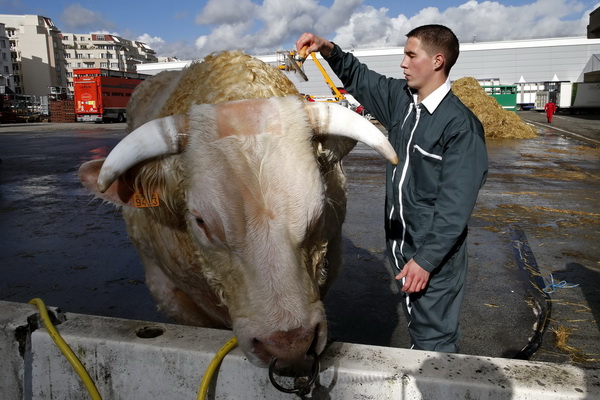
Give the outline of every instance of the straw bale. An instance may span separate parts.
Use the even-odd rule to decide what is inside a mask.
[[[465,77],[454,81],[452,85],[452,91],[477,117],[481,122],[484,128],[486,138],[512,138],[525,139],[532,138],[537,136],[537,130],[531,126],[524,123],[516,113],[511,111],[505,110],[492,96],[488,95],[476,79],[471,77]]]

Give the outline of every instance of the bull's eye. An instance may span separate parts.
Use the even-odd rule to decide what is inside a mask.
[[[195,220],[198,227],[203,231],[207,238],[211,241],[213,240],[211,233],[203,218],[199,217],[195,217]]]
[[[203,217],[201,213],[194,209],[190,209],[190,218],[189,222],[191,226],[195,222],[197,227],[203,232],[205,236],[208,241],[213,242],[215,238],[214,238],[208,225]]]

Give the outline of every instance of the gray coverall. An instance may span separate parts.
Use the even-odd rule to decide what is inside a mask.
[[[457,341],[459,337],[459,316],[466,278],[467,258],[466,238],[468,221],[475,205],[478,193],[486,178],[488,161],[483,128],[479,120],[451,91],[449,80],[417,105],[415,96],[407,86],[406,80],[389,78],[370,70],[349,53],[344,53],[337,45],[326,59],[347,90],[387,129],[390,141],[399,156],[398,166],[387,163],[386,179],[385,226],[387,248],[391,264],[399,271],[411,258],[431,274],[429,283],[424,291],[404,296],[403,306],[408,323],[413,348],[446,352],[458,352]]]

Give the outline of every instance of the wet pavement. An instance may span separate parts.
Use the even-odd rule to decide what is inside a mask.
[[[531,140],[488,140],[490,160],[489,179],[482,191],[470,225],[470,267],[462,316],[461,353],[485,356],[514,357],[529,343],[539,325],[530,278],[524,274],[515,255],[515,231],[523,234],[544,284],[548,284],[552,273],[555,280],[580,285],[574,288],[558,288],[550,296],[551,313],[541,347],[530,359],[600,367],[600,180],[600,120],[557,115],[550,126],[541,113],[519,112],[523,119],[537,125],[541,135]],[[46,303],[70,312],[166,322],[167,318],[157,312],[144,283],[143,271],[133,247],[129,242],[118,210],[91,197],[79,184],[76,170],[84,161],[103,156],[124,136],[124,124],[31,124],[0,127],[0,300],[25,302],[34,297],[42,297]],[[387,346],[408,347],[408,339],[399,301],[401,297],[387,264],[384,251],[383,228],[384,163],[369,149],[359,144],[344,162],[349,184],[348,215],[345,227],[345,269],[325,300],[332,337],[336,340]],[[567,340],[563,343],[555,343],[556,336]],[[588,135],[587,139],[569,134]]]

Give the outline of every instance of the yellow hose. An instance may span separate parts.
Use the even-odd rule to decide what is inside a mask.
[[[215,372],[218,368],[221,362],[226,355],[233,349],[237,346],[238,342],[236,337],[233,337],[216,353],[208,367],[203,377],[199,390],[197,400],[204,400],[207,395],[209,385]]]
[[[38,307],[41,319],[50,336],[74,369],[75,371],[81,379],[89,393],[92,400],[101,400],[101,397],[94,383],[85,368],[77,357],[55,328],[51,321],[43,301],[37,297],[29,301],[29,303]]]
[[[84,384],[89,393],[92,400],[101,400],[101,397],[94,383],[85,368],[77,357],[55,328],[50,319],[44,302],[38,298],[34,298],[28,303],[37,306],[43,323],[50,336],[60,350],[72,366]],[[214,356],[205,373],[200,386],[197,399],[204,400],[206,397],[210,383],[214,374],[224,357],[233,349],[237,346],[238,342],[236,337],[232,337]]]

